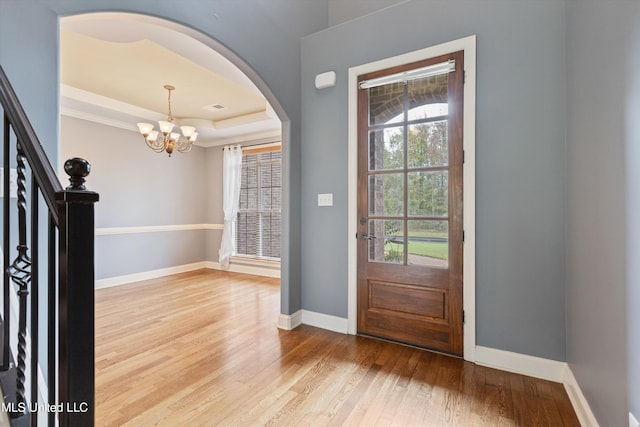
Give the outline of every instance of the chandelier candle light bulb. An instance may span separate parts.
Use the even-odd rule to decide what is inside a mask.
[[[182,153],[189,152],[198,135],[195,127],[189,126],[181,126],[180,129],[186,141],[180,139],[181,135],[176,132],[172,132],[175,126],[174,120],[171,109],[171,91],[176,89],[170,85],[163,86],[168,92],[168,115],[166,121],[158,121],[159,131],[154,130],[154,125],[149,123],[137,123],[139,131],[143,136],[147,145],[155,152],[160,153],[166,151],[170,157],[175,148]],[[158,138],[161,132],[163,138]]]

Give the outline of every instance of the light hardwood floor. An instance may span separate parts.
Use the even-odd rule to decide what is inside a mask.
[[[259,426],[389,425],[400,426],[579,426],[578,421],[562,385],[482,367],[451,357],[369,338],[344,335],[304,325],[292,331],[278,330],[279,288],[277,280],[246,275],[207,270],[192,272],[96,291],[96,420],[98,426]]]

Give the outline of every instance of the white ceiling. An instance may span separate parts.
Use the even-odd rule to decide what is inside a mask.
[[[61,20],[60,60],[61,66],[61,109],[64,114],[137,131],[135,123],[141,121],[154,123],[158,120],[165,120],[168,113],[166,84],[176,86],[171,95],[172,113],[178,125],[190,124],[197,127],[199,134],[197,145],[210,146],[254,140],[279,140],[281,124],[276,115],[264,97],[250,79],[228,60],[206,45],[184,34],[149,20],[144,21],[127,14],[104,13],[69,17]],[[206,108],[212,105],[222,105],[222,109]]]

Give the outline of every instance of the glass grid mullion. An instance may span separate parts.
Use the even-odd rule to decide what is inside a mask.
[[[417,119],[411,120],[407,120],[406,124],[409,126],[414,125],[429,123],[431,123],[448,120],[449,115],[448,114],[446,115],[437,116],[426,118]]]
[[[403,208],[404,212],[403,225],[403,232],[404,236],[403,241],[403,265],[408,265],[408,223],[407,219],[408,213],[408,198],[409,192],[408,183],[408,168],[409,154],[408,139],[409,135],[408,114],[409,105],[408,92],[408,84],[405,83],[403,90],[403,113],[404,117],[403,124],[403,134],[404,156],[404,203]]]
[[[439,115],[426,118],[413,118],[409,120],[410,95],[409,85],[405,84],[402,91],[402,119],[396,115],[396,121],[389,123],[379,123],[371,124],[371,109],[367,115],[369,122],[367,127],[368,139],[367,180],[368,185],[372,185],[372,180],[376,180],[375,176],[398,175],[398,184],[403,180],[403,191],[393,193],[399,197],[403,192],[403,200],[402,207],[398,204],[396,205],[398,209],[394,209],[391,215],[385,215],[386,209],[379,214],[376,207],[376,215],[372,215],[371,207],[380,196],[385,200],[385,194],[378,194],[376,190],[367,192],[367,216],[369,224],[373,221],[402,221],[403,231],[403,265],[409,265],[409,251],[408,247],[410,235],[410,227],[412,235],[422,230],[423,224],[430,222],[449,223],[451,218],[451,209],[450,174],[453,165],[450,164],[450,147],[446,133],[444,135],[445,140],[433,140],[433,144],[446,144],[447,156],[446,152],[439,165],[439,160],[434,161],[430,160],[423,162],[418,161],[414,162],[417,167],[410,167],[409,157],[410,135],[410,129],[424,125],[428,128],[425,135],[431,135],[432,129],[437,132],[440,125],[436,122],[449,122],[450,114]],[[390,164],[394,169],[371,170],[371,158],[375,155],[377,161],[378,154],[371,154],[371,144],[379,144],[377,140],[372,143],[370,134],[396,128],[403,133],[402,139],[398,138],[396,142],[402,141],[402,168],[398,168],[400,157],[394,164]],[[417,205],[412,208],[416,214],[410,215],[409,207],[410,203],[409,197],[411,189],[409,188],[410,180],[414,174],[422,174],[436,173],[435,181],[441,184],[423,184],[414,182],[414,185],[429,185],[436,197],[441,197],[437,205],[432,201],[433,209],[438,206],[437,210],[429,211],[425,209],[423,213],[431,215],[423,216],[416,215],[422,211],[415,209]],[[446,202],[441,191],[445,188],[439,180],[437,172],[442,172],[448,181],[446,187]],[[433,216],[437,211],[444,211],[445,207],[442,203],[446,203],[446,216]],[[398,89],[396,100],[400,101],[400,93]],[[400,207],[403,211],[403,216],[400,216]],[[381,143],[386,145],[386,137]],[[431,144],[430,139],[423,143]],[[442,149],[433,155],[438,156]],[[395,106],[400,107],[399,101]],[[438,165],[426,166],[434,163]],[[411,228],[408,221],[412,221]],[[445,102],[449,103],[448,97]],[[411,149],[415,149],[414,144]],[[386,182],[386,178],[381,178]],[[399,143],[396,147],[400,148]]]

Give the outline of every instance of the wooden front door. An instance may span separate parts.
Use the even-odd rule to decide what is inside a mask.
[[[463,220],[462,216],[463,134],[463,51],[359,76],[358,122],[358,333],[392,340],[458,355],[463,353],[463,301],[462,290]]]

